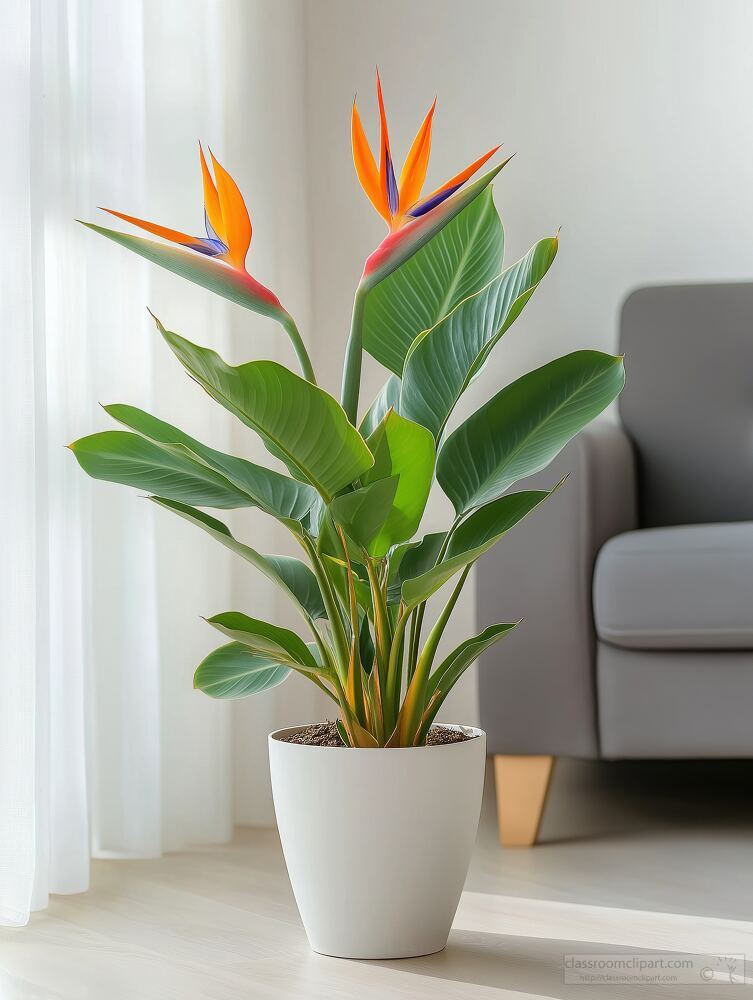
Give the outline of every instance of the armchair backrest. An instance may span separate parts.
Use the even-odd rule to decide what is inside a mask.
[[[638,473],[640,522],[645,527],[720,521],[753,520],[753,283],[726,283],[641,288],[630,295],[621,312],[620,347],[625,356],[627,382],[619,403],[620,417],[635,446]]]

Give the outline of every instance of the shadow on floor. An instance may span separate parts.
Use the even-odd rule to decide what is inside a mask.
[[[653,1000],[680,1000],[695,993],[695,985],[683,984],[647,985],[623,984],[619,985],[569,984],[564,983],[564,956],[570,954],[636,954],[636,949],[600,943],[525,937],[466,931],[453,931],[446,949],[438,954],[414,959],[361,963],[385,966],[401,971],[442,980],[521,992],[558,1000],[596,1000],[649,997]],[[705,1000],[727,1000],[731,996],[751,995],[745,986],[732,995],[728,993],[729,983],[716,985],[704,983],[699,979],[698,985],[705,987],[698,994]],[[735,971],[748,976],[753,974],[750,961],[745,967]]]
[[[750,846],[753,841],[753,761],[587,761],[560,758],[556,764],[537,847],[530,849],[503,849],[497,839],[493,777],[489,768],[477,845],[466,887],[475,891],[601,905],[750,920],[753,915],[753,869]]]

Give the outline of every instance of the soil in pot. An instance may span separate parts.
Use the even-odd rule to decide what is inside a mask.
[[[325,722],[308,726],[286,737],[280,737],[286,742],[308,745],[332,747],[344,747],[336,726],[336,722]],[[469,736],[457,729],[440,725],[433,725],[429,731],[427,738],[427,746],[431,746],[457,743],[476,738],[475,736]]]

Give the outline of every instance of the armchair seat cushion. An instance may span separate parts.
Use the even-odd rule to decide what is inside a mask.
[[[601,640],[615,646],[638,649],[753,649],[753,521],[719,524],[703,524],[632,531],[614,537],[603,546],[597,558],[594,578],[593,601],[596,630]]]

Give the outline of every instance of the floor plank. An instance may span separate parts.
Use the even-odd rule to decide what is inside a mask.
[[[699,792],[698,769],[636,766],[604,771],[604,765],[560,762],[543,825],[541,846],[531,850],[503,850],[496,839],[493,788],[488,788],[475,857],[447,949],[437,956],[392,962],[347,962],[315,955],[307,948],[274,830],[239,829],[234,843],[169,855],[157,861],[97,861],[93,866],[91,891],[79,896],[57,897],[23,929],[0,929],[0,1000],[280,1000],[431,998],[435,1000],[530,1000],[534,998],[609,1000],[685,997],[691,987],[577,986],[563,982],[563,956],[570,952],[691,952],[753,955],[752,815],[749,792],[750,768],[734,764],[706,775]],[[706,999],[729,996],[725,986],[708,985],[698,994]],[[753,977],[732,996],[753,995]]]

